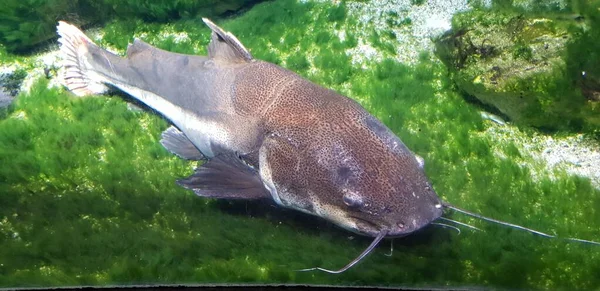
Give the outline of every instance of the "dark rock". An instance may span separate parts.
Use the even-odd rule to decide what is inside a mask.
[[[14,97],[19,93],[21,85],[23,81],[27,76],[27,72],[23,69],[17,69],[12,72],[0,74],[0,89],[7,94]]]
[[[26,71],[22,69],[18,69],[14,71],[9,73],[0,74],[0,109],[7,107],[11,104],[15,96],[20,92],[20,88],[23,81],[27,75]]]
[[[7,107],[12,103],[13,97],[4,90],[4,88],[0,87],[0,109],[6,107]]]
[[[585,36],[586,27],[582,20],[571,17],[535,17],[512,12],[471,11],[455,15],[452,29],[436,40],[436,53],[448,68],[454,81],[460,90],[486,104],[494,107],[505,116],[518,123],[548,129],[588,130],[600,127],[600,76],[594,72],[584,73],[585,68],[577,59],[587,57],[576,54],[574,48],[581,45],[590,45],[581,41]]]

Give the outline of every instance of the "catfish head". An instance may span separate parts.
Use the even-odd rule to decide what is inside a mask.
[[[310,130],[304,130],[307,121],[288,121],[287,129],[271,133],[260,149],[260,170],[263,181],[277,203],[285,207],[292,208],[324,218],[347,230],[363,235],[374,237],[395,237],[404,236],[422,228],[442,215],[442,204],[424,173],[422,159],[414,155],[392,131],[362,108],[358,103],[346,98],[340,98],[332,102],[327,102],[311,113]]]

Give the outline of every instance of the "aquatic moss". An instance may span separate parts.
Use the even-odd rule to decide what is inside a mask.
[[[0,7],[0,41],[8,51],[15,53],[28,50],[55,37],[55,31],[56,21],[60,19],[66,19],[80,25],[85,24],[102,19],[106,16],[106,9],[97,3],[92,1],[54,0],[47,1],[33,0],[5,0]],[[81,14],[76,17],[72,15],[75,13]]]
[[[396,53],[396,50],[394,45],[392,42],[388,41],[390,34],[385,32],[381,33],[375,30],[373,30],[369,38],[369,41],[374,47],[393,55],[397,54]]]
[[[358,44],[358,40],[355,34],[351,31],[347,31],[345,36],[346,38],[344,42],[346,48],[353,48],[357,46]]]
[[[103,4],[111,7],[115,14],[124,19],[133,18],[141,18],[148,21],[153,21],[164,22],[169,20],[185,18],[192,18],[199,15],[204,16],[212,16],[221,15],[234,12],[245,6],[260,1],[258,0],[222,0],[218,1],[212,0],[204,0],[200,1],[188,0],[178,0],[174,1],[168,0],[151,1],[139,0],[120,1],[118,0],[103,0]]]
[[[347,14],[346,4],[343,2],[338,5],[333,6],[327,9],[327,13],[325,13],[329,16],[327,17],[328,21],[333,22],[338,22],[342,21],[346,18]]]
[[[310,64],[307,59],[305,55],[297,54],[295,54],[291,56],[286,60],[286,67],[289,69],[299,73],[306,71],[309,68]]]
[[[198,16],[209,17],[234,13],[244,7],[250,6],[261,0],[178,0],[174,1],[170,0],[153,1],[139,0],[126,1],[112,0],[92,1],[58,0],[43,1],[37,0],[5,0],[0,8],[0,41],[11,53],[20,53],[27,52],[33,48],[41,45],[56,37],[55,28],[57,20],[65,20],[81,26],[89,26],[116,18],[121,20],[140,19],[151,22],[164,22],[168,20],[194,18]]]

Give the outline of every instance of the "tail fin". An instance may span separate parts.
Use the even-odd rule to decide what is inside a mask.
[[[90,46],[97,47],[92,40],[87,37],[83,32],[76,27],[63,21],[59,21],[57,28],[57,33],[59,34],[60,52],[62,60],[63,74],[63,84],[76,95],[81,96],[96,94],[100,94],[106,92],[109,88],[103,84],[102,77],[92,70],[92,66],[87,58]]]

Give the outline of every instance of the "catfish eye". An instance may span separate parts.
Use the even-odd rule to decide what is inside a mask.
[[[353,192],[348,191],[348,192],[345,193],[343,197],[343,201],[347,206],[352,207],[359,207],[365,204],[361,196]]]

